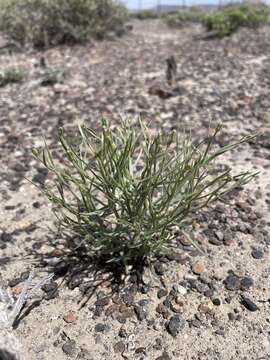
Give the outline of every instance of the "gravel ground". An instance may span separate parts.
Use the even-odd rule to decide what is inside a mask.
[[[27,78],[20,84],[9,85],[0,89],[0,196],[0,272],[16,298],[19,293],[31,267],[38,266],[45,272],[54,264],[59,275],[52,283],[43,287],[39,301],[29,301],[14,332],[21,342],[27,360],[76,359],[112,360],[116,359],[193,360],[257,360],[270,359],[270,315],[269,265],[270,145],[270,99],[269,95],[270,73],[270,28],[264,28],[257,32],[244,30],[224,40],[199,40],[195,37],[202,31],[198,26],[174,31],[155,21],[134,22],[132,33],[114,41],[94,42],[81,46],[52,48],[42,53],[31,50],[9,54],[3,49],[0,54],[0,68],[11,64],[23,66],[28,72]],[[52,149],[57,150],[57,129],[63,125],[73,137],[77,122],[83,120],[95,128],[99,128],[101,115],[109,116],[117,125],[119,112],[131,115],[140,113],[145,121],[150,120],[153,127],[166,130],[189,131],[198,140],[219,122],[224,125],[217,144],[222,145],[254,132],[259,133],[256,143],[246,144],[224,157],[219,165],[230,167],[235,171],[244,170],[260,171],[259,175],[241,191],[236,191],[228,196],[225,204],[219,203],[202,213],[194,215],[193,236],[204,251],[203,255],[182,238],[178,239],[179,253],[158,259],[152,272],[146,270],[140,286],[132,276],[116,293],[106,274],[94,274],[92,270],[82,272],[79,267],[65,282],[66,263],[59,263],[65,247],[65,240],[55,229],[49,205],[37,189],[25,177],[42,186],[52,178],[32,157],[30,148],[42,146],[42,135],[46,137]],[[43,55],[50,66],[67,66],[70,74],[63,84],[41,86],[39,61]],[[169,55],[174,55],[178,65],[175,93],[171,96],[163,92],[158,96],[148,89],[164,89],[165,61]]]

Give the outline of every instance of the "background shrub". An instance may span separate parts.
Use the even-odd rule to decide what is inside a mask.
[[[260,5],[255,5],[248,4],[244,5],[235,5],[227,6],[219,10],[213,12],[207,15],[204,19],[204,24],[207,30],[216,32],[216,36],[223,37],[231,34],[236,31],[241,27],[246,27],[255,29],[267,23],[269,19],[269,15],[270,11],[268,6]]]
[[[121,5],[117,4],[111,0],[0,0],[0,30],[6,33],[12,38],[22,44],[31,43],[35,46],[41,47],[68,42],[81,42],[87,40],[89,36],[93,36],[101,38],[105,37],[107,33],[112,32],[119,33],[123,31],[125,21],[127,17],[126,9]]]
[[[65,158],[59,165],[52,157],[47,145],[41,155],[34,149],[34,154],[56,178],[54,184],[44,187],[43,192],[55,206],[55,213],[61,225],[80,237],[88,250],[89,256],[96,256],[109,263],[130,264],[139,259],[167,252],[175,235],[174,228],[181,229],[193,211],[199,210],[218,199],[229,190],[247,182],[253,175],[246,173],[232,176],[229,169],[223,172],[213,171],[214,162],[216,158],[240,144],[253,138],[249,136],[242,139],[237,143],[217,149],[213,149],[213,143],[220,128],[205,140],[195,146],[189,139],[181,140],[176,133],[151,135],[147,127],[143,125],[138,129],[131,128],[130,124],[125,122],[115,130],[111,129],[104,119],[101,133],[98,134],[85,127],[80,127],[80,144],[72,145],[64,131],[60,129],[59,138]]]
[[[141,20],[152,19],[156,19],[160,17],[160,13],[158,11],[152,10],[142,10],[140,11],[134,11],[130,12],[130,17],[132,18],[136,18]]]
[[[183,10],[171,13],[164,15],[164,18],[167,24],[172,27],[180,27],[184,26],[189,23],[199,23],[203,22],[205,16],[205,12],[197,8],[194,7],[187,10]]]
[[[16,67],[7,67],[9,68],[1,69],[0,70],[0,87],[2,87],[10,83],[12,83],[21,82],[26,74],[24,70],[20,68]]]

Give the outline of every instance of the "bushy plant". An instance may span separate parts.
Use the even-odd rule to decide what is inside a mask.
[[[114,32],[118,33],[122,31],[127,15],[126,9],[121,5],[116,3],[112,0],[0,0],[0,30],[6,33],[12,38],[22,44],[30,43],[36,46],[41,47],[68,42],[81,42],[86,40],[91,36],[102,38],[108,33]]]
[[[231,34],[237,31],[241,27],[246,27],[255,29],[267,23],[269,19],[269,10],[268,6],[247,4],[245,5],[235,5],[227,6],[221,9],[207,15],[204,20],[204,25],[208,31],[214,31],[218,37],[223,37]]]
[[[202,23],[205,16],[205,12],[204,12],[199,9],[194,7],[187,10],[183,10],[171,13],[164,15],[164,19],[167,24],[172,27],[181,27],[191,23]]]
[[[140,20],[152,19],[156,19],[160,17],[160,13],[158,11],[154,10],[150,10],[146,9],[148,10],[134,11],[130,12],[130,17],[139,19]]]
[[[21,82],[23,79],[25,75],[25,71],[23,69],[16,67],[6,67],[8,68],[0,69],[0,87],[2,87],[8,84],[12,83]]]
[[[80,237],[87,248],[90,256],[96,256],[109,263],[130,264],[139,259],[150,258],[156,254],[164,253],[169,250],[175,235],[175,227],[182,229],[192,212],[199,210],[216,200],[231,189],[247,183],[254,175],[247,172],[232,176],[230,170],[213,172],[213,166],[216,159],[223,154],[250,140],[252,136],[245,137],[233,144],[218,148],[213,145],[220,126],[205,140],[196,145],[188,138],[181,139],[175,131],[168,135],[161,133],[152,136],[149,128],[141,123],[139,129],[131,127],[127,121],[112,129],[107,121],[103,120],[101,133],[97,133],[84,126],[80,127],[80,135],[74,146],[61,128],[59,132],[59,138],[65,161],[61,159],[61,164],[53,158],[47,145],[42,152],[33,151],[35,156],[55,177],[54,183],[41,189],[55,208],[55,213],[61,225]]]

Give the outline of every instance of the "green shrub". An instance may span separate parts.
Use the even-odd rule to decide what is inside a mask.
[[[269,10],[268,6],[262,6],[264,5],[257,6],[248,4],[246,5],[240,5],[228,6],[214,12],[205,17],[204,24],[207,30],[216,32],[216,36],[223,37],[229,35],[237,31],[241,27],[246,27],[255,29],[267,23],[269,18]]]
[[[203,22],[205,16],[205,12],[204,12],[199,9],[195,8],[191,8],[188,10],[183,10],[171,13],[164,15],[164,19],[167,24],[172,27],[181,27],[187,25],[185,24],[194,23],[199,23]]]
[[[245,173],[232,176],[229,169],[223,172],[213,171],[215,160],[221,155],[250,140],[252,136],[243,137],[238,143],[215,149],[213,144],[220,127],[204,141],[196,145],[186,138],[182,140],[176,133],[151,135],[149,129],[141,123],[139,129],[132,128],[128,122],[124,122],[113,130],[107,121],[103,120],[101,135],[83,126],[79,128],[81,135],[76,137],[76,145],[72,144],[61,128],[59,138],[64,157],[59,165],[53,158],[47,145],[41,153],[33,149],[34,156],[41,161],[48,170],[56,176],[53,185],[45,185],[43,191],[49,200],[55,207],[55,213],[61,225],[80,237],[89,250],[89,256],[96,256],[109,263],[130,264],[139,259],[150,258],[156,254],[167,252],[175,235],[174,228],[183,229],[185,223],[193,211],[199,210],[218,199],[229,190],[248,182],[255,174]]]
[[[119,33],[123,30],[127,15],[126,9],[121,5],[117,4],[111,0],[0,0],[0,30],[6,33],[12,38],[22,44],[30,43],[37,47],[41,47],[68,42],[75,43],[85,41],[91,36],[102,38],[108,33]]]
[[[25,71],[23,69],[16,67],[7,67],[9,68],[1,69],[0,70],[0,87],[2,87],[8,84],[12,83],[21,82],[23,79],[25,75]]]
[[[151,19],[156,19],[160,17],[160,13],[158,11],[150,10],[143,10],[139,11],[134,11],[130,12],[130,17],[135,18],[142,20]]]

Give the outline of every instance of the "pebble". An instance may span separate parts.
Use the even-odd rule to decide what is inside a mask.
[[[241,301],[242,305],[248,310],[252,312],[254,312],[258,310],[258,306],[250,299],[243,295],[240,297],[242,298]]]
[[[71,279],[68,284],[69,289],[73,290],[74,289],[82,284],[83,280],[83,276],[79,275],[74,275]]]
[[[168,323],[167,326],[167,331],[174,337],[176,337],[179,333],[185,326],[186,321],[182,317],[178,315],[175,315],[170,318]]]
[[[63,320],[67,323],[71,323],[75,322],[77,318],[76,317],[75,313],[71,311],[70,311],[65,315],[63,316]]]
[[[244,290],[249,290],[254,284],[254,282],[252,278],[248,276],[246,276],[242,278],[240,284],[241,286],[241,290],[246,291]]]
[[[106,324],[100,323],[99,323],[95,325],[95,332],[99,332],[103,333],[111,331],[110,330],[110,326]]]
[[[119,341],[113,345],[114,352],[117,353],[123,353],[125,350],[125,343],[123,341]]]
[[[254,259],[262,259],[264,255],[263,251],[262,250],[257,248],[253,248],[251,254]]]
[[[239,290],[241,286],[241,281],[239,277],[235,275],[228,275],[224,282],[225,284],[226,289],[232,291]]]
[[[66,354],[70,356],[71,356],[75,355],[76,351],[76,344],[75,340],[68,340],[63,344],[62,349],[62,351]]]
[[[199,262],[196,263],[192,265],[192,270],[194,274],[199,275],[201,274],[205,271],[205,267],[203,263]]]
[[[221,304],[221,300],[218,298],[214,298],[212,301],[215,306],[220,306]]]
[[[135,307],[134,305],[134,310],[137,317],[139,321],[143,321],[147,316],[147,312],[145,308],[141,306],[137,305]]]
[[[154,267],[156,274],[160,276],[163,275],[164,275],[165,271],[165,267],[163,263],[160,262],[156,262],[155,266]]]
[[[161,288],[162,289],[159,289],[157,293],[157,296],[160,300],[163,296],[164,298],[168,293],[169,292],[165,289]]]

